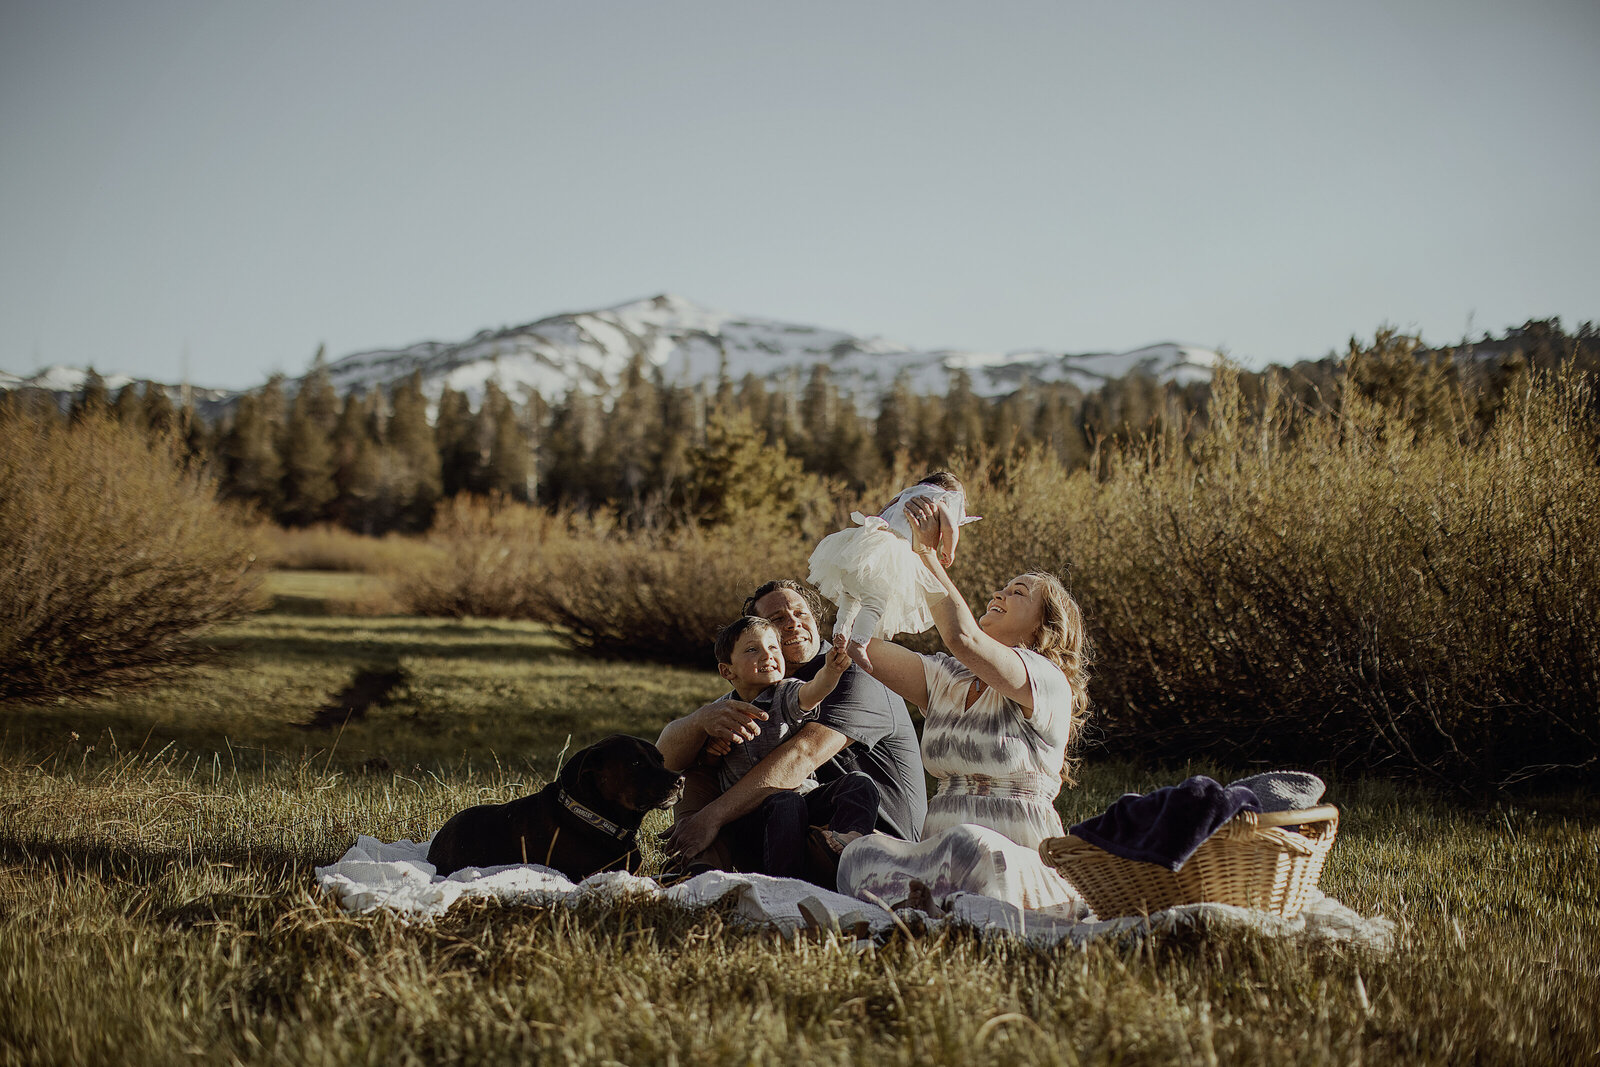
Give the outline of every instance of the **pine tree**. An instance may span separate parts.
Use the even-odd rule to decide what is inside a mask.
[[[655,478],[655,490],[660,499],[672,505],[684,505],[687,499],[692,450],[705,440],[704,407],[698,403],[695,392],[686,386],[662,387],[658,379],[658,438],[660,443]]]
[[[1043,389],[1036,425],[1038,440],[1058,458],[1068,470],[1088,466],[1090,451],[1082,430],[1079,417],[1083,401],[1082,394],[1073,385],[1053,384]]]
[[[529,500],[539,500],[544,474],[544,445],[547,438],[552,409],[537,389],[529,389],[523,411],[523,425],[529,458]]]
[[[332,426],[324,427],[319,415],[327,395],[318,396],[320,389],[308,388],[309,381],[295,394],[284,435],[282,503],[279,510],[280,521],[289,526],[305,526],[330,518],[330,509],[338,494],[336,478],[336,458],[330,436]]]
[[[219,448],[223,465],[222,493],[229,498],[256,503],[268,514],[276,514],[281,504],[282,467],[278,451],[275,426],[265,410],[270,400],[264,392],[247,394],[238,400],[230,427],[223,436]]]
[[[466,395],[445,385],[439,401],[433,430],[441,466],[441,489],[444,496],[451,497],[463,492],[481,492],[483,451],[480,445],[479,424]],[[499,392],[492,381],[488,385]],[[489,403],[486,396],[484,407]]]
[[[284,376],[280,373],[271,375],[266,383],[259,391],[260,402],[259,411],[270,430],[275,449],[281,461],[286,424],[287,406],[284,393]]]
[[[353,392],[346,397],[331,439],[337,495],[333,507],[334,519],[350,530],[370,534],[376,532],[381,518],[373,508],[381,490],[378,454],[381,445],[372,435],[372,400],[370,396]]]
[[[87,371],[84,383],[72,402],[70,412],[73,421],[102,416],[109,412],[111,404],[109,393],[103,377],[91,366]]]
[[[861,489],[881,476],[884,465],[874,441],[870,423],[862,417],[851,399],[842,398],[836,409],[833,429],[826,441],[821,464],[817,469],[824,474],[843,478],[855,489]]]
[[[973,452],[981,448],[984,440],[984,404],[973,391],[970,374],[963,368],[956,371],[951,375],[944,401],[939,433],[939,454],[927,458],[932,464],[944,465],[958,454]]]
[[[1346,361],[1346,386],[1402,417],[1415,435],[1448,432],[1454,412],[1452,364],[1445,363],[1436,352],[1429,352],[1424,360],[1418,356],[1420,344],[1417,338],[1403,335],[1392,327],[1379,330],[1371,346],[1363,346],[1351,338]]]
[[[153,382],[148,382],[144,387],[141,399],[141,419],[144,425],[157,434],[168,434],[174,432],[179,425],[177,413],[165,388]]]
[[[772,399],[764,381],[753,372],[749,372],[741,380],[735,402],[736,409],[746,412],[755,427],[768,435],[767,440],[773,440],[771,416]]]
[[[112,408],[112,413],[119,423],[131,427],[144,428],[143,405],[137,384],[130,382],[117,392]]]
[[[802,404],[800,378],[798,368],[791,367],[773,397],[769,409],[769,423],[766,436],[770,443],[782,443],[790,455],[803,456],[807,443],[802,417]]]
[[[728,413],[713,413],[707,418],[704,444],[690,450],[690,470],[692,513],[697,520],[708,525],[739,524],[742,528],[765,529],[787,528],[806,533],[827,501],[816,478],[808,475],[798,459],[789,455],[781,444],[768,446],[745,412]]]
[[[1035,429],[1040,406],[1039,392],[1030,380],[1025,380],[1014,393],[990,403],[987,409],[984,439],[988,445],[1008,454],[1028,451],[1035,442]]]
[[[917,399],[911,388],[909,371],[903,369],[895,375],[891,388],[881,397],[876,426],[875,441],[881,459],[887,464],[893,464],[897,456],[908,454],[913,446],[913,428]]]
[[[325,359],[325,346],[319,345],[313,359],[311,368],[302,382],[297,398],[301,395],[305,395],[307,416],[326,435],[331,435],[340,415],[341,407],[337,392],[333,386]]]
[[[641,356],[635,355],[624,374],[616,397],[606,420],[606,429],[595,460],[598,473],[609,482],[609,495],[623,506],[636,521],[643,517],[647,497],[659,496],[660,461],[662,450],[659,397]]]
[[[175,414],[175,431],[182,439],[189,462],[197,464],[209,464],[220,442],[221,427],[212,427],[199,415],[191,401],[187,401]]]
[[[712,410],[716,412],[731,412],[734,408],[736,397],[729,369],[729,362],[725,344],[719,337],[719,365],[716,389],[713,401]]]
[[[596,490],[592,460],[601,436],[602,426],[598,400],[574,388],[553,411],[544,450],[549,463],[541,487],[545,502],[554,505],[569,504],[582,508],[603,497]]]
[[[806,463],[809,468],[827,473],[836,473],[827,467],[834,450],[830,440],[834,433],[839,416],[841,401],[827,363],[818,362],[814,364],[801,401],[800,415],[803,437],[795,451]]]
[[[487,397],[482,410],[492,413],[492,431],[486,471],[487,490],[492,493],[502,494],[518,501],[527,502],[534,487],[532,475],[533,465],[528,438],[517,416],[515,406],[502,393],[492,406]]]
[[[427,419],[427,401],[423,391],[421,371],[415,371],[395,390],[391,400],[393,412],[388,425],[387,444],[396,468],[394,483],[400,502],[397,518],[401,528],[411,532],[425,530],[431,525],[434,508],[442,492],[440,457],[434,441],[433,430]]]

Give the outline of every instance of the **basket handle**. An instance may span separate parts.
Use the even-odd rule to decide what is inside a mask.
[[[1330,821],[1337,822],[1339,815],[1338,809],[1332,805],[1320,805],[1306,809],[1294,809],[1271,812],[1257,813],[1255,817],[1257,826],[1263,828],[1305,824]]]

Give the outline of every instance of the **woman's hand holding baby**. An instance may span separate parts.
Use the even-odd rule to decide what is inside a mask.
[[[915,534],[913,548],[919,552],[933,552],[941,564],[947,567],[953,564],[959,536],[958,528],[952,520],[947,508],[924,499],[917,499],[906,503],[905,512]]]

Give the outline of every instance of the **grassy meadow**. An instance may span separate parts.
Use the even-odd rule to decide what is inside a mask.
[[[928,1063],[1580,1063],[1600,1058],[1600,1021],[1590,991],[1600,986],[1600,802],[1559,795],[1470,810],[1422,790],[1374,781],[1335,781],[1330,796],[1344,816],[1322,886],[1361,912],[1395,918],[1402,933],[1392,955],[1228,932],[1197,932],[1043,951],[960,932],[892,939],[870,951],[732,928],[723,913],[638,904],[615,910],[464,903],[433,925],[345,915],[314,889],[312,867],[335,859],[360,835],[422,838],[463,805],[526,794],[550,778],[562,753],[616,730],[652,738],[663,723],[722,690],[711,672],[576,657],[547,626],[517,622],[425,619],[371,613],[386,603],[382,582],[361,574],[278,573],[268,583],[273,606],[215,635],[226,655],[181,682],[109,700],[0,708],[0,1063]],[[1154,768],[1092,763],[1059,803],[1067,822],[1092,814],[1125,790],[1148,788],[1211,766]],[[335,724],[325,710],[360,672],[386,673],[390,687],[364,713]]]

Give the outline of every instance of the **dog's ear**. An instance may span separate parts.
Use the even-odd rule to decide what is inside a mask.
[[[586,780],[592,779],[594,774],[593,745],[576,753],[563,765],[558,775],[558,781],[570,792],[581,789]]]

